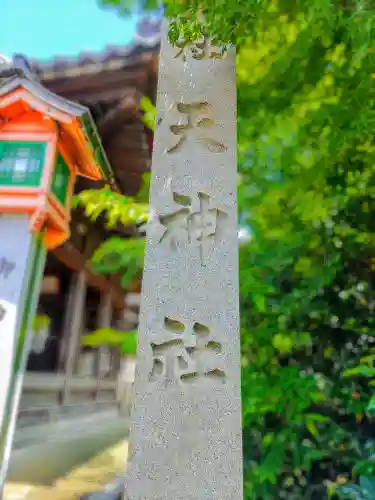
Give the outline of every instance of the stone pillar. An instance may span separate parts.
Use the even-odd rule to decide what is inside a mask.
[[[206,39],[194,45],[179,44],[180,48],[172,48],[164,37],[161,48],[157,106],[157,125],[153,158],[150,204],[151,208],[142,292],[134,407],[127,475],[126,497],[130,500],[241,500],[243,495],[238,282],[236,179],[236,108],[235,53],[233,48],[224,54]]]
[[[69,402],[70,396],[70,384],[76,368],[80,349],[80,344],[85,308],[87,285],[84,269],[77,274],[73,278],[69,294],[68,305],[66,313],[64,329],[63,333],[65,346],[63,357],[63,362],[65,377],[65,384],[62,396],[62,403],[65,404]]]

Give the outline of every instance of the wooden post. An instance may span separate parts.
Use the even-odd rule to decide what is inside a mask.
[[[85,307],[87,286],[85,272],[84,269],[74,276],[71,286],[69,302],[69,310],[67,311],[63,335],[67,341],[66,356],[64,362],[65,383],[62,396],[62,404],[68,404],[70,397],[70,384],[76,368],[79,353]]]
[[[101,294],[101,298],[99,306],[98,316],[97,321],[97,328],[99,329],[109,327],[111,326],[112,316],[113,311],[112,309],[111,296],[110,292],[106,292]],[[94,367],[94,374],[97,378],[97,382],[96,399],[98,399],[100,391],[100,383],[101,379],[100,370],[100,365],[102,357],[102,352],[103,348],[99,346],[96,350],[95,356]]]
[[[160,57],[156,127],[150,195],[151,210],[147,235],[147,248],[143,278],[133,419],[131,433],[125,497],[130,500],[156,499],[171,500],[241,500],[243,496],[238,283],[237,174],[235,49],[229,49],[225,54],[206,38],[193,45],[181,40],[176,48],[168,43],[165,28]]]
[[[122,416],[129,417],[131,412],[131,407],[134,397],[134,378],[136,363],[136,356],[128,354],[122,357],[121,362],[120,371],[118,379],[118,383],[117,400],[118,400],[120,413]]]

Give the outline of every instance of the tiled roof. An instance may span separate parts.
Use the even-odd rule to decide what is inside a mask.
[[[124,65],[124,59],[137,59],[145,53],[153,53],[159,49],[160,41],[160,28],[161,24],[160,20],[154,20],[144,19],[138,24],[137,33],[133,41],[129,44],[125,46],[107,46],[101,53],[81,52],[77,57],[56,57],[52,60],[44,63],[34,60],[29,61],[32,70],[38,74],[43,73],[43,80],[46,74],[56,77],[58,72],[64,73],[64,76],[75,76],[79,73],[91,72],[95,73],[104,69],[115,69]]]

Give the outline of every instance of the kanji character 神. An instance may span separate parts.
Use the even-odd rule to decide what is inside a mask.
[[[188,196],[184,196],[174,193],[174,200],[184,208],[164,216],[159,216],[159,220],[165,229],[159,243],[166,242],[173,247],[177,247],[180,243],[198,245],[200,249],[201,264],[205,265],[207,257],[213,246],[215,236],[219,230],[218,226],[222,219],[226,216],[225,212],[212,204],[210,196],[199,191],[197,195],[198,201],[194,208],[192,199]]]

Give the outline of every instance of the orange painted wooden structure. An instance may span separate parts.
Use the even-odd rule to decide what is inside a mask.
[[[0,90],[0,213],[28,213],[30,217],[30,229],[34,232],[43,230],[45,246],[49,249],[54,249],[70,237],[69,226],[72,194],[76,176],[80,175],[95,180],[102,179],[102,171],[96,159],[96,153],[90,143],[81,118],[88,110],[64,100],[49,92],[36,82],[25,78],[15,78]],[[38,144],[42,152],[39,176],[39,182],[27,183],[17,182],[20,178],[18,172],[13,172],[13,178],[9,179],[7,164],[1,169],[2,162],[6,161],[6,148],[1,149],[4,144],[12,146],[18,144],[20,148],[31,148]],[[56,193],[59,189],[55,179],[57,164],[62,168],[61,176],[66,176],[62,180],[66,192],[59,197]],[[3,181],[8,174],[7,182]]]

